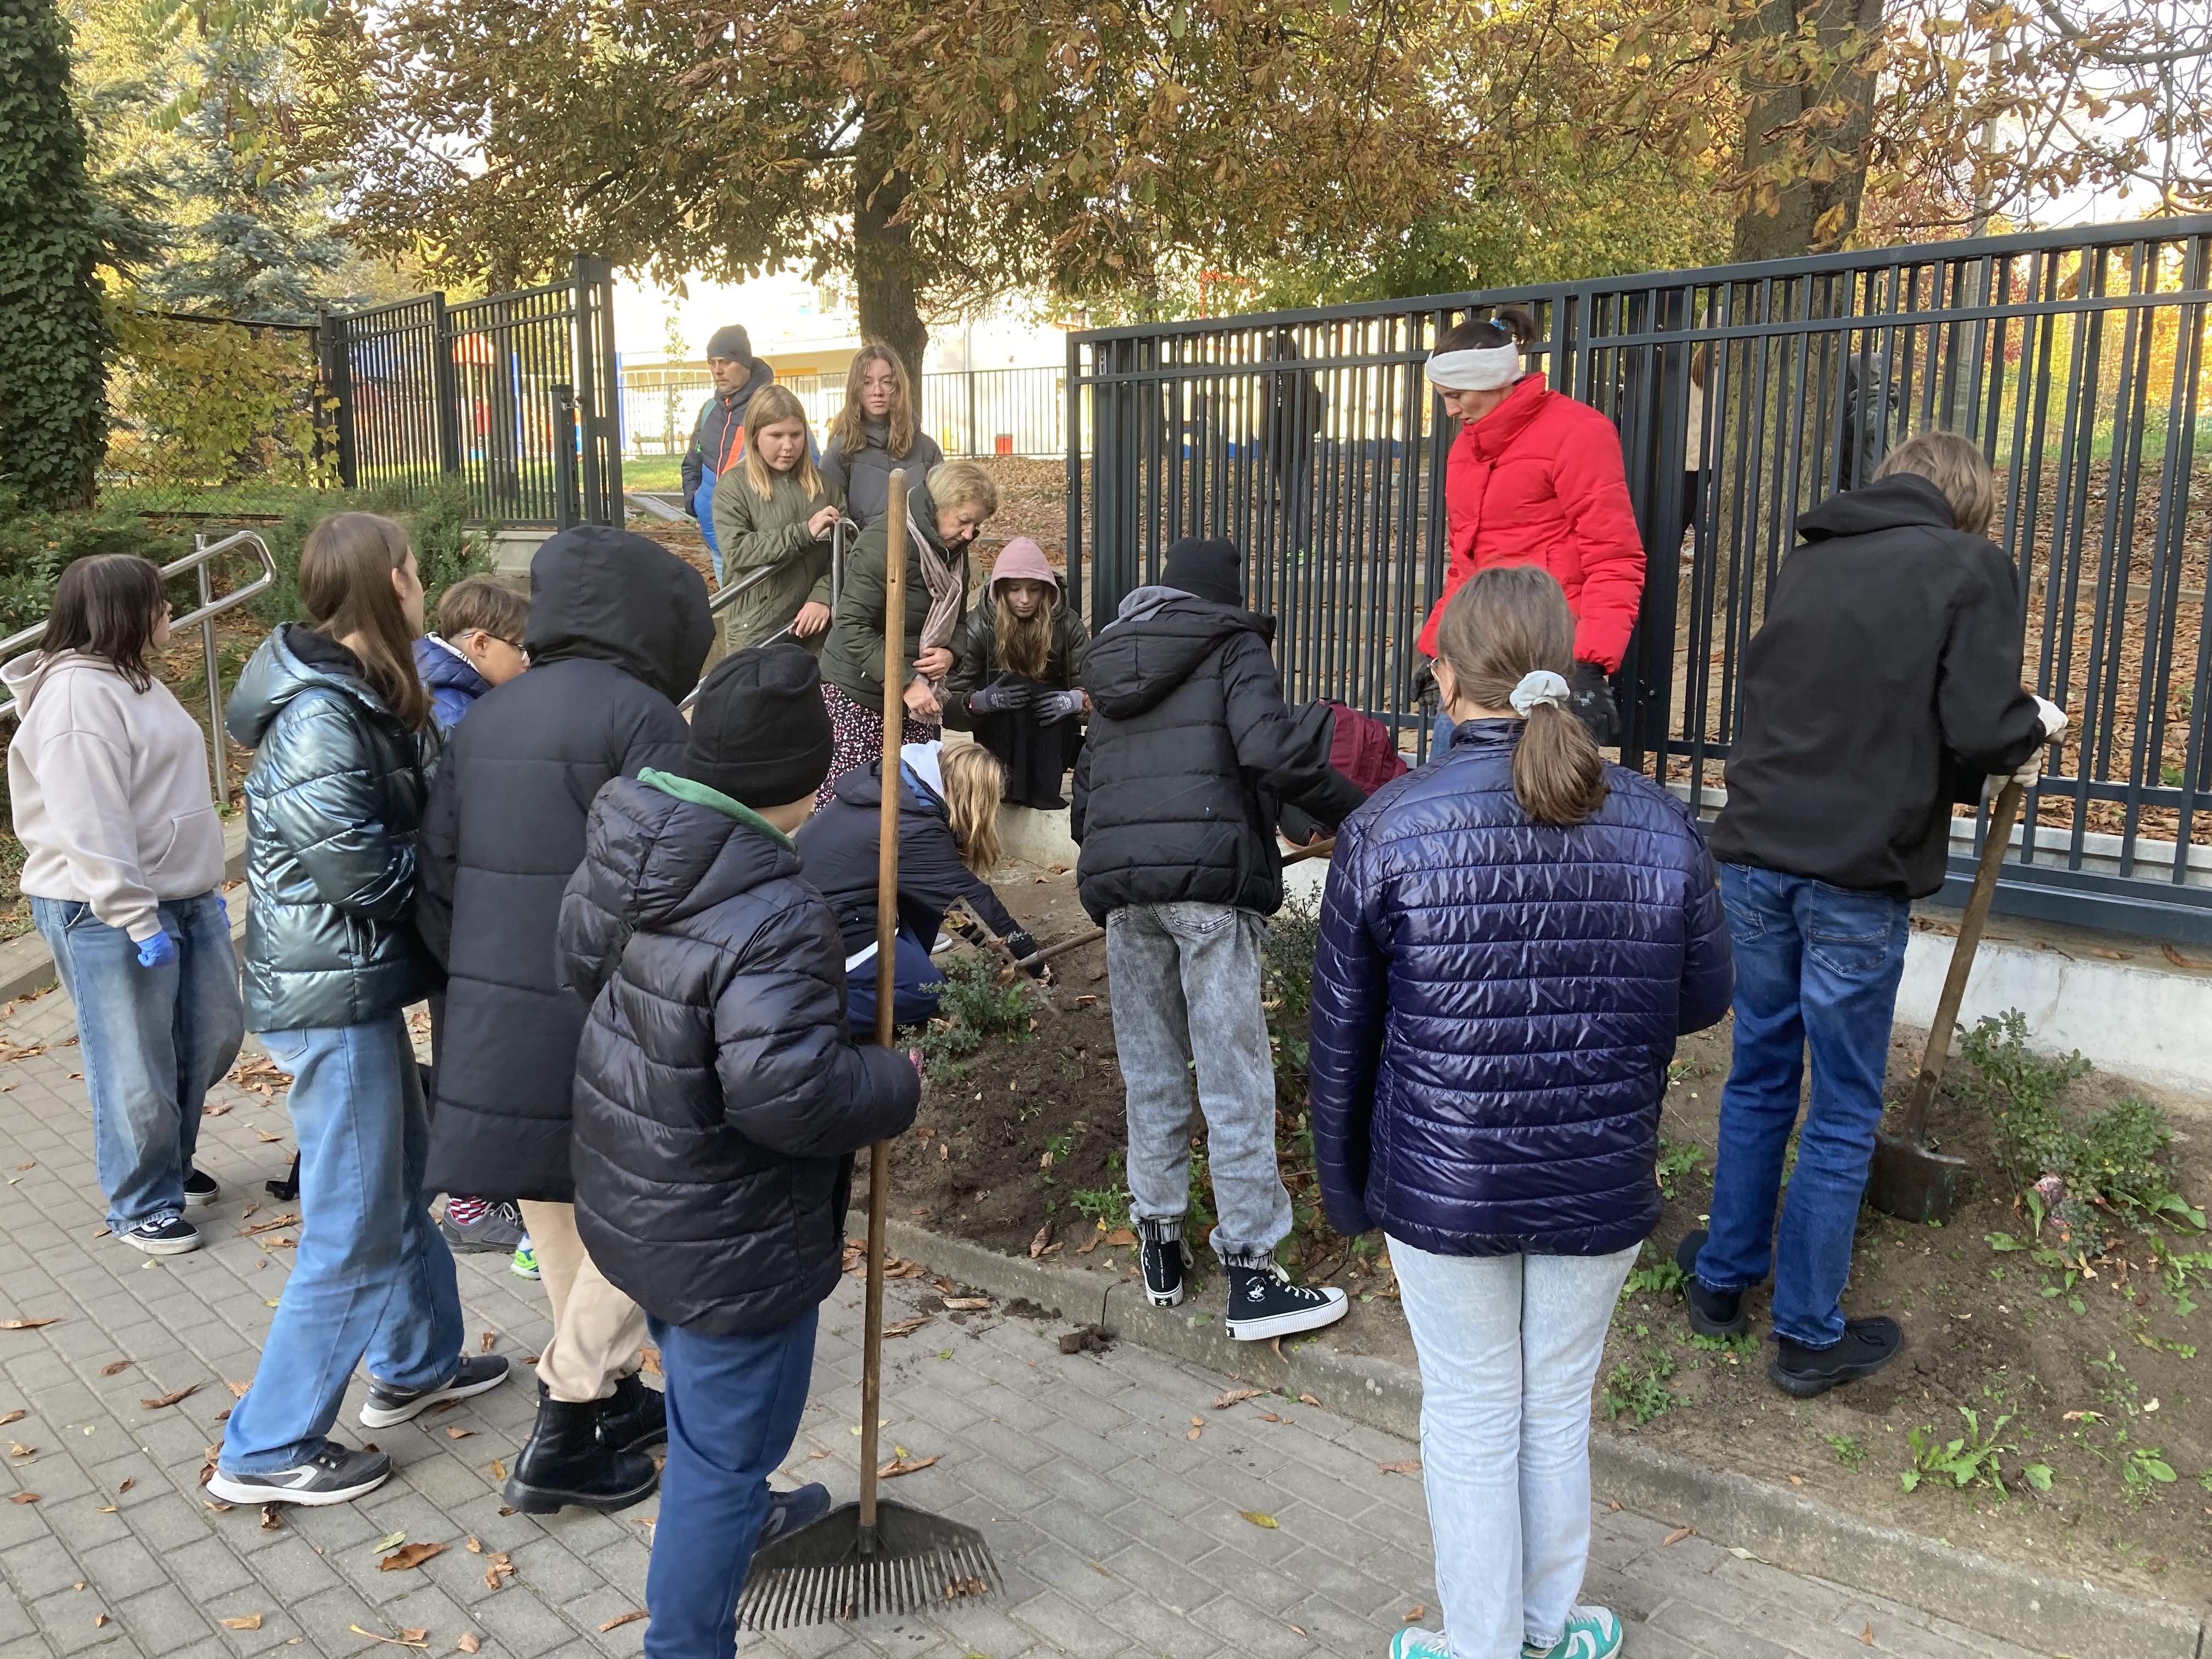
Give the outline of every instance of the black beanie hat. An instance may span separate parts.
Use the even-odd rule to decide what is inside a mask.
[[[823,700],[818,665],[811,653],[797,644],[783,643],[738,651],[720,662],[702,686],[693,709],[690,738],[680,770],[682,775],[756,809],[785,805],[816,793],[827,775],[835,752],[830,718]]]
[[[1242,556],[1234,543],[1227,539],[1187,537],[1177,539],[1168,549],[1160,583],[1208,601],[1241,608],[1244,604]]]
[[[732,324],[717,330],[708,343],[705,356],[708,358],[723,358],[740,363],[751,362],[752,355],[748,331],[742,325]]]

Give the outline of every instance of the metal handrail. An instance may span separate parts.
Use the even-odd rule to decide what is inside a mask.
[[[780,568],[780,564],[764,567],[720,589],[709,598],[709,618],[717,616],[737,599],[771,576]],[[832,611],[842,591],[845,541],[848,532],[857,532],[860,527],[855,522],[842,516],[833,525],[831,541]],[[691,709],[704,683],[704,676],[678,703],[679,712]],[[766,646],[791,634],[788,623],[761,642]]]
[[[214,618],[272,586],[277,575],[275,562],[260,534],[243,530],[211,543],[202,534],[195,535],[195,550],[160,568],[163,582],[189,572],[195,574],[200,605],[183,617],[171,620],[172,634],[197,623],[200,626],[204,668],[208,684],[215,780],[219,799],[228,804],[227,746],[223,726],[222,701]],[[241,545],[250,547],[259,561],[262,574],[252,582],[217,599],[214,595],[208,568],[216,556]],[[41,640],[50,617],[0,640],[0,663]],[[0,720],[21,714],[18,701],[10,696],[0,707]]]

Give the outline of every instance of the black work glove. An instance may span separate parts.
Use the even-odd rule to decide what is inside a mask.
[[[1570,678],[1571,706],[1573,713],[1584,725],[1600,747],[1616,746],[1620,740],[1620,722],[1618,711],[1607,672],[1592,661],[1577,660]]]
[[[969,713],[979,714],[999,714],[1016,713],[1029,707],[1036,696],[1036,683],[1003,673],[990,684],[969,695],[968,704]]]
[[[1432,723],[1441,710],[1442,703],[1440,690],[1435,678],[1433,661],[1425,657],[1418,657],[1411,676],[1413,690],[1416,707],[1425,720]]]
[[[1024,930],[1018,930],[1006,935],[1003,942],[1018,962],[1035,955],[1040,948],[1034,938]],[[1047,970],[1047,963],[1038,962],[1026,964],[1023,970],[1034,978],[1041,978]]]

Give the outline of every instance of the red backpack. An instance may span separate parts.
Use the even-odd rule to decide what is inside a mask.
[[[1409,770],[1408,763],[1398,749],[1391,729],[1381,721],[1346,706],[1332,702],[1328,705],[1334,714],[1329,764],[1368,795]]]

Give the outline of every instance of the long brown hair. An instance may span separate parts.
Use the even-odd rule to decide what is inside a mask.
[[[301,555],[298,581],[301,598],[315,632],[347,643],[362,659],[368,684],[410,730],[420,731],[428,716],[431,702],[416,673],[412,655],[413,634],[392,581],[392,574],[404,568],[411,550],[404,528],[392,519],[368,513],[343,512],[323,518],[308,533]]]
[[[1027,619],[1019,616],[994,580],[994,644],[999,667],[1028,679],[1042,679],[1048,667],[1057,596],[1049,594]],[[1052,583],[1039,584],[1051,589]],[[1035,580],[1032,577],[1012,580]]]
[[[771,384],[756,393],[747,407],[745,423],[748,434],[744,465],[746,480],[758,498],[766,501],[773,497],[773,477],[753,436],[769,426],[796,419],[804,433],[810,433],[805,408],[794,392],[781,385]],[[823,495],[822,482],[807,447],[803,446],[788,475],[802,489],[810,501]]]
[[[949,823],[959,846],[961,862],[978,877],[988,877],[1001,856],[998,818],[1006,773],[999,759],[978,743],[945,747],[939,753],[939,768]]]
[[[1565,679],[1573,670],[1574,617],[1559,586],[1549,574],[1534,566],[1498,566],[1480,570],[1465,582],[1446,606],[1438,627],[1439,657],[1452,668],[1460,698],[1486,708],[1507,709],[1516,687],[1530,672],[1548,670]],[[1602,805],[1607,793],[1601,758],[1589,730],[1569,708],[1541,704],[1532,709],[1514,752],[1512,772],[1516,798],[1532,820],[1562,826],[1579,824]]]
[[[888,429],[885,448],[893,459],[903,459],[913,448],[916,434],[911,382],[902,359],[886,344],[871,342],[856,353],[849,364],[844,404],[831,423],[830,439],[848,460],[867,447],[868,440],[864,428],[867,415],[860,397],[866,368],[872,362],[888,362],[894,373],[892,400],[885,416]]]
[[[137,694],[149,690],[153,678],[145,660],[165,594],[157,567],[135,554],[106,554],[80,558],[64,568],[39,649],[48,656],[72,649],[109,664]]]

